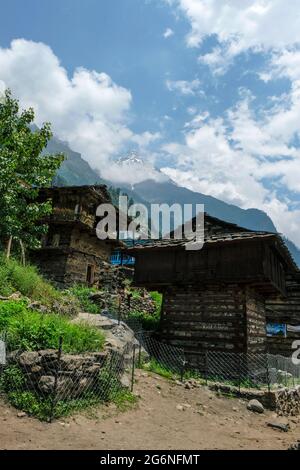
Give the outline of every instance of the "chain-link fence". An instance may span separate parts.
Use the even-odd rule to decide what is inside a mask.
[[[0,343],[0,351],[6,351],[0,355],[0,393],[15,407],[42,420],[52,421],[52,419],[69,414],[74,411],[78,411],[94,405],[112,401],[120,401],[128,395],[128,391],[133,389],[136,345],[128,343],[122,351],[110,350],[99,352],[80,354],[70,354],[64,352],[63,338],[60,338],[57,350],[23,351],[9,351],[9,338],[2,333]]]
[[[284,357],[279,355],[244,353],[233,353],[208,351],[202,354],[201,367],[199,370],[194,364],[193,370],[198,371],[199,375],[207,382],[221,382],[242,388],[267,388],[270,390],[273,388],[285,387],[290,388],[300,384],[300,365],[294,364],[291,357]]]
[[[207,351],[200,356],[198,361],[191,366],[186,359],[183,349],[161,341],[151,332],[144,331],[138,321],[124,318],[115,318],[112,313],[109,317],[119,325],[126,325],[134,331],[132,339],[121,348],[107,348],[103,351],[80,354],[70,354],[64,350],[64,338],[60,338],[57,350],[50,349],[37,351],[11,351],[9,338],[4,332],[0,333],[0,392],[13,406],[40,419],[50,421],[54,419],[88,407],[111,401],[119,401],[129,396],[129,392],[133,391],[135,376],[135,367],[142,367],[170,378],[184,379],[197,378],[210,382],[221,382],[241,388],[261,388],[292,387],[300,384],[300,365],[293,364],[291,358],[266,354],[250,354]]]

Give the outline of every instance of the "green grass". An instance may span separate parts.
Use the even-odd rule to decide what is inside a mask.
[[[100,313],[100,307],[90,300],[90,294],[98,291],[97,290],[97,289],[79,285],[75,285],[67,291],[71,293],[71,295],[72,295],[78,299],[80,306],[81,310],[88,313],[96,314]]]
[[[71,353],[81,353],[89,351],[98,351],[103,349],[105,339],[103,333],[97,329],[85,324],[71,324],[67,317],[57,314],[42,314],[36,311],[31,310],[27,307],[26,302],[14,301],[0,302],[0,330],[6,331],[9,350],[35,350],[57,348],[60,335],[63,339],[63,351]]]
[[[151,359],[148,363],[143,364],[143,369],[157,374],[161,376],[170,380],[174,380],[174,379],[178,378],[178,374],[176,374],[165,366],[161,364],[157,361],[155,359]]]
[[[16,292],[20,292],[24,296],[29,298],[33,301],[37,301],[49,308],[49,310],[57,311],[64,314],[76,314],[79,308],[79,305],[74,296],[65,294],[55,288],[52,284],[48,282],[39,274],[37,269],[35,266],[29,265],[23,266],[13,259],[6,260],[3,254],[0,252],[0,295],[4,296],[8,296]]]
[[[110,375],[110,382],[106,393],[103,394],[103,372],[99,374],[99,385],[98,394],[96,389],[86,393],[82,397],[56,400],[50,395],[44,396],[32,391],[27,382],[26,377],[18,365],[11,365],[4,370],[0,377],[0,391],[5,393],[8,402],[16,408],[25,412],[29,415],[33,416],[41,420],[46,421],[51,417],[55,419],[95,407],[108,402],[115,403],[119,411],[125,411],[133,407],[137,401],[137,397],[127,390],[122,387],[116,377]]]
[[[151,293],[150,291],[150,295],[153,301],[155,302],[156,306],[156,312],[159,313],[160,313],[161,308],[162,304],[162,294],[156,291],[152,291]]]
[[[138,311],[132,310],[134,311],[129,312],[128,317],[141,323],[142,328],[148,331],[157,330],[159,326],[160,320],[160,316],[162,301],[162,294],[154,291],[149,293],[156,306],[154,314],[150,314],[146,312]],[[132,289],[131,292],[134,298],[134,292],[136,297],[136,298],[141,297],[139,291]]]

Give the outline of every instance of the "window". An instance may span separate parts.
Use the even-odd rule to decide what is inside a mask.
[[[86,281],[88,285],[90,285],[94,284],[94,283],[95,265],[88,265],[87,268]]]

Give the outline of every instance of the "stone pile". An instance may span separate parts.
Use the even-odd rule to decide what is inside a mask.
[[[276,397],[276,410],[279,416],[296,416],[300,414],[300,385],[290,389],[286,388],[275,391]]]

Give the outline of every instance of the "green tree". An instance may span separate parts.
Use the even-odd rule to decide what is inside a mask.
[[[32,108],[20,111],[19,104],[12,96],[10,90],[6,90],[0,101],[0,241],[6,248],[7,258],[10,254],[12,241],[17,240],[20,245],[24,256],[24,247],[34,248],[39,246],[39,241],[41,234],[46,232],[47,227],[37,222],[51,212],[51,201],[37,201],[39,188],[50,186],[53,178],[64,158],[63,155],[41,155],[52,135],[50,123],[46,123],[39,129],[33,131],[31,126],[34,122],[34,112]]]

